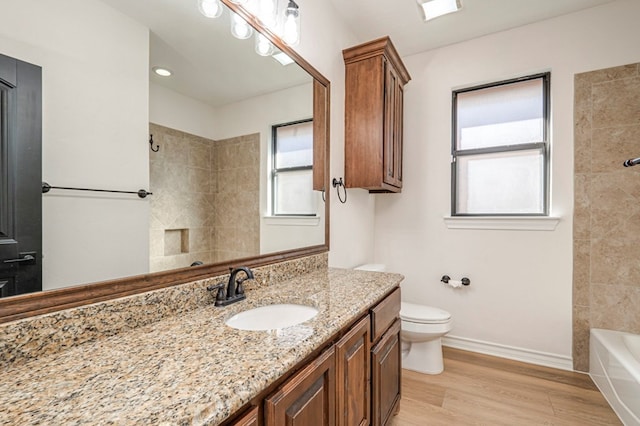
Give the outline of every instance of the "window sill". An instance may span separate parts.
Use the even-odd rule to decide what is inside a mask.
[[[320,222],[320,216],[264,216],[265,223],[266,225],[285,226],[318,226]]]
[[[498,230],[516,230],[539,231],[554,231],[561,219],[558,217],[537,217],[533,216],[523,217],[498,217],[494,216],[480,217],[458,216],[448,216],[443,218],[447,228],[452,229]]]

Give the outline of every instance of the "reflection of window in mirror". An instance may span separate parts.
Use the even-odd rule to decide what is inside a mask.
[[[271,191],[272,195],[272,215],[277,216],[315,216],[317,209],[317,198],[314,194],[312,185],[313,151],[313,119],[306,119],[272,126],[272,138],[273,142],[272,159]]]

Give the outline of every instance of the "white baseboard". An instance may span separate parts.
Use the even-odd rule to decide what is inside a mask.
[[[445,346],[514,360],[539,365],[570,371],[573,371],[573,362],[571,357],[564,356],[550,353],[536,351],[522,348],[509,346],[488,342],[448,335],[442,338],[442,344]]]

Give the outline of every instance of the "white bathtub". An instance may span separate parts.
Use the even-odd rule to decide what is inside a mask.
[[[613,409],[626,426],[640,426],[640,336],[628,333],[601,329],[591,329],[590,350],[590,375]]]

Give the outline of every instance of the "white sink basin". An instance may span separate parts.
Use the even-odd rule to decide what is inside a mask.
[[[293,304],[275,304],[243,311],[233,316],[226,320],[227,325],[234,328],[244,330],[269,330],[285,328],[302,323],[316,316],[318,312],[317,309],[309,306]]]

